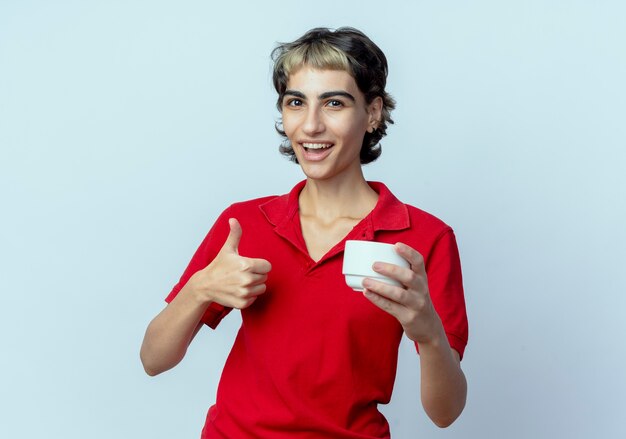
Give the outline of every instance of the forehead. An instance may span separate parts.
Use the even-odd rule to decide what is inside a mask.
[[[357,85],[351,74],[344,70],[317,69],[309,66],[304,66],[290,74],[287,83],[287,89],[296,89],[306,94],[311,93],[317,94],[323,92],[337,90],[344,90],[353,93],[360,93]]]

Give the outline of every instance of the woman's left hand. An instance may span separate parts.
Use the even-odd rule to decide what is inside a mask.
[[[441,321],[432,304],[429,293],[427,277],[423,258],[421,254],[406,244],[396,243],[395,248],[396,252],[409,262],[409,269],[392,264],[380,262],[376,262],[373,267],[374,271],[397,281],[403,286],[395,286],[369,278],[363,280],[364,296],[377,306],[392,315],[399,321],[408,337],[418,343],[429,343],[441,335],[442,327]]]

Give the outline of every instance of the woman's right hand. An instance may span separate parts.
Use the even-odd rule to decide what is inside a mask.
[[[238,248],[242,233],[241,226],[236,219],[230,218],[230,232],[222,248],[210,264],[193,275],[179,293],[151,322],[146,331],[140,353],[142,362],[147,373],[152,376],[172,368],[182,360],[185,355],[187,348],[202,325],[201,317],[212,301],[227,307],[241,309],[250,306],[266,289],[267,274],[271,269],[270,263],[263,259],[246,258],[238,254]]]
[[[263,294],[266,290],[265,284],[271,265],[268,260],[262,259],[250,258],[239,255],[238,248],[242,233],[242,229],[237,219],[229,218],[230,233],[218,254],[208,266],[194,274],[188,282],[190,288],[202,302],[215,302],[227,307],[242,309],[251,305],[259,295]]]

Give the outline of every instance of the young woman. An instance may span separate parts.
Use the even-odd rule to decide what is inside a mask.
[[[286,139],[280,150],[299,164],[306,178],[285,195],[267,197],[231,205],[219,217],[167,299],[168,306],[148,325],[140,356],[147,374],[155,375],[174,367],[184,356],[188,346],[203,324],[214,328],[234,307],[241,310],[242,324],[221,376],[215,404],[209,410],[201,438],[389,438],[388,423],[376,406],[390,401],[395,377],[398,348],[403,333],[413,340],[420,355],[422,404],[429,417],[441,427],[451,424],[465,407],[466,383],[460,364],[468,333],[458,252],[453,231],[440,220],[395,198],[384,184],[365,181],[361,166],[380,156],[379,140],[385,135],[394,103],[385,90],[388,63],[382,51],[362,33],[352,28],[313,29],[294,42],[281,45],[274,50],[274,80],[282,121],[276,128]],[[409,268],[376,262],[374,270],[399,281],[400,288],[366,278],[362,294],[347,287],[341,272],[344,243],[348,238],[393,243],[398,254],[409,262]]]

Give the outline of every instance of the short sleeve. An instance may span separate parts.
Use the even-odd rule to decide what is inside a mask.
[[[205,268],[216,256],[225,242],[230,230],[228,220],[231,216],[230,207],[220,215],[196,251],[177,284],[173,288],[165,300],[168,304],[172,301],[195,273]],[[220,322],[232,309],[213,302],[207,309],[200,320],[214,330]]]
[[[430,296],[435,309],[440,317],[451,347],[458,351],[462,359],[468,339],[468,323],[464,295],[461,267],[458,249],[453,229],[447,228],[437,239],[426,258],[425,262]]]

